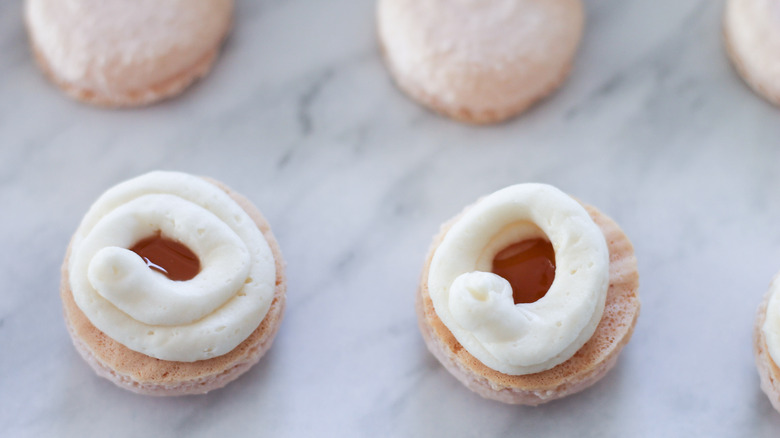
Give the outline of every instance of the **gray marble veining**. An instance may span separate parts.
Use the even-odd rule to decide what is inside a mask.
[[[755,96],[739,79],[723,53],[720,28],[721,0],[587,0],[588,26],[571,78],[560,91],[518,119],[493,127],[463,126],[428,112],[407,99],[391,84],[375,45],[373,0],[238,0],[235,28],[212,74],[177,99],[139,110],[107,111],[71,102],[43,78],[30,56],[21,16],[21,0],[0,2],[0,277],[6,286],[0,304],[0,425],[3,436],[203,436],[258,435],[281,436],[777,436],[780,419],[759,389],[750,346],[755,308],[780,264],[780,183],[776,163],[780,162],[780,111]],[[60,315],[59,269],[69,237],[91,202],[106,188],[123,179],[157,168],[180,170],[219,178],[252,200],[270,220],[288,263],[289,303],[280,333],[270,353],[241,380],[205,396],[170,399],[149,398],[127,393],[96,377],[72,347]],[[461,387],[425,349],[417,328],[412,302],[425,252],[439,225],[479,196],[509,184],[528,181],[549,182],[612,215],[634,242],[640,264],[642,312],[633,338],[616,367],[604,380],[583,393],[536,408],[515,407],[484,400]]]

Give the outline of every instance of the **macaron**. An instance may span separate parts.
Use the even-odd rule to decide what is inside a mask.
[[[447,371],[468,388],[486,398],[510,404],[538,405],[579,392],[595,384],[616,364],[620,352],[630,339],[639,314],[638,273],[633,247],[629,239],[614,221],[595,208],[572,199],[562,209],[543,207],[547,212],[539,213],[539,205],[545,204],[545,198],[556,189],[542,185],[527,187],[522,184],[507,188],[483,198],[443,225],[435,237],[425,262],[416,297],[418,323],[426,346]],[[581,224],[592,220],[590,236],[564,229],[573,223]],[[489,211],[502,215],[520,213],[524,218],[507,217],[499,218]],[[492,200],[502,193],[506,202],[497,204]],[[571,318],[571,311],[582,313],[582,318]],[[535,199],[534,205],[525,205],[523,199]],[[527,221],[529,217],[538,219],[537,223]],[[493,207],[483,207],[492,201]],[[562,347],[549,348],[556,343]],[[568,196],[560,192],[555,196]]]
[[[578,0],[379,0],[377,9],[378,37],[388,70],[400,89],[426,107],[460,121],[478,124],[501,122],[522,112],[558,88],[568,76],[583,32],[584,20],[583,3]]]
[[[757,94],[776,105],[780,105],[780,0],[728,0],[724,12],[723,27],[726,51],[741,77]]]
[[[760,387],[766,395],[774,409],[780,412],[780,368],[778,364],[780,360],[780,296],[778,292],[780,288],[780,277],[776,276],[773,280],[769,289],[765,294],[758,308],[753,329],[753,344],[754,356],[760,380]]]
[[[33,53],[44,73],[68,95],[80,101],[106,107],[123,107],[147,105],[179,94],[197,79],[208,73],[231,26],[233,0],[139,0],[130,2],[121,0],[25,0],[25,18]]]
[[[71,240],[64,259],[60,291],[67,329],[78,352],[97,374],[122,388],[141,394],[165,396],[204,393],[222,387],[237,378],[258,362],[271,346],[281,323],[285,305],[286,282],[282,254],[267,221],[252,203],[220,182],[177,172],[151,172],[118,184],[101,195],[88,211]]]

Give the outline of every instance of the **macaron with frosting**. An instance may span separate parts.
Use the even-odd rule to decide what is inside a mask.
[[[582,0],[379,0],[377,14],[379,40],[388,69],[399,88],[424,106],[460,121],[482,124],[501,122],[520,113],[558,88],[568,76],[583,32],[584,14]]]
[[[780,0],[727,0],[723,22],[724,35],[727,52],[737,70],[746,83],[759,95],[776,105],[780,105]]]
[[[61,294],[67,328],[79,353],[99,375],[128,390],[149,395],[179,395],[204,393],[223,386],[241,375],[257,362],[271,346],[280,325],[285,305],[286,283],[282,255],[267,221],[249,201],[220,182],[183,173],[156,171],[123,182],[107,190],[89,209],[72,238],[62,268]]]
[[[230,28],[234,0],[25,0],[25,17],[32,48],[38,63],[47,76],[70,96],[80,101],[103,106],[116,107],[146,105],[178,94],[197,79],[207,74],[218,55],[219,49]]]
[[[444,225],[434,240],[425,263],[416,299],[418,322],[427,347],[446,369],[470,389],[487,398],[511,404],[537,405],[581,391],[601,379],[616,363],[619,353],[631,337],[639,312],[637,264],[632,244],[615,222],[593,207],[583,204],[550,185],[528,183],[507,187],[482,198]]]
[[[780,318],[780,275],[774,278],[758,309],[754,327],[754,354],[760,380],[760,386],[775,409],[780,413],[780,365]]]

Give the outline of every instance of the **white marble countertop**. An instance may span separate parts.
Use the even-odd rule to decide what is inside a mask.
[[[0,428],[2,436],[510,436],[637,436],[768,437],[780,434],[780,418],[761,391],[750,348],[755,309],[780,263],[780,111],[757,97],[740,81],[724,55],[720,27],[722,0],[586,0],[589,24],[571,77],[562,90],[520,118],[496,127],[467,127],[423,110],[394,88],[379,57],[374,34],[374,0],[238,0],[235,28],[212,74],[177,99],[140,110],[106,111],[70,101],[44,79],[31,59],[21,18],[21,0],[0,1],[0,277],[5,285],[0,302]],[[273,349],[254,369],[229,386],[204,396],[164,399],[134,395],[96,377],[72,346],[60,314],[59,269],[68,240],[90,203],[106,188],[124,179],[160,167],[216,177],[252,199],[270,220],[288,263],[288,309]],[[612,215],[634,242],[640,267],[642,311],[634,336],[611,373],[588,391],[536,408],[509,406],[485,400],[465,389],[426,351],[417,327],[412,303],[425,252],[439,225],[479,196],[510,184],[531,181],[551,183]]]

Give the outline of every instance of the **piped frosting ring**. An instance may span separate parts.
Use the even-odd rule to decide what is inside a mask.
[[[780,277],[776,276],[772,282],[769,291],[769,298],[766,305],[766,317],[761,327],[765,340],[769,354],[775,364],[780,363]]]
[[[153,172],[119,184],[106,192],[95,202],[84,218],[72,241],[69,277],[74,301],[94,326],[129,349],[163,360],[189,362],[213,358],[230,352],[255,330],[268,312],[274,293],[276,270],[273,254],[263,235],[249,216],[229,195],[216,186],[198,177],[176,172]],[[203,268],[192,280],[173,281],[147,268],[142,259],[128,249],[135,243],[156,233],[160,233],[189,247],[200,259]]]
[[[780,369],[778,365],[780,358],[780,321],[780,273],[773,278],[768,291],[765,294],[758,309],[754,326],[754,356],[760,380],[761,389],[767,396],[774,409],[780,412]]]
[[[601,319],[609,284],[609,254],[604,236],[583,207],[576,201],[556,188],[541,184],[520,184],[500,190],[482,199],[463,214],[447,233],[432,258],[428,278],[428,290],[437,315],[458,341],[470,354],[492,369],[510,375],[531,374],[549,369],[567,360],[589,340]],[[533,303],[514,304],[510,285],[506,280],[490,272],[490,263],[498,252],[510,244],[538,237],[547,237],[554,248],[556,264],[555,279],[544,297]]]
[[[429,290],[429,277],[432,260],[442,242],[464,215],[477,204],[473,204],[450,220],[442,224],[440,231],[434,237],[423,267],[415,304],[421,333],[426,346],[447,371],[471,390],[486,398],[513,404],[538,405],[576,393],[593,385],[606,375],[617,362],[620,353],[631,339],[640,311],[638,266],[633,247],[628,237],[617,223],[593,206],[581,204],[604,236],[609,252],[609,286],[602,316],[592,336],[571,358],[550,369],[533,374],[513,375],[503,373],[488,366],[472,355],[455,337],[452,332],[442,321],[434,307]]]

